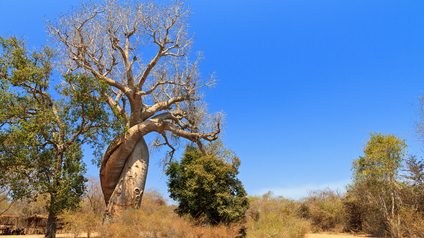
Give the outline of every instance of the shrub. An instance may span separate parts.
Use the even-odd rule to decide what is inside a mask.
[[[360,223],[361,231],[372,235],[373,236],[381,237],[390,236],[388,232],[389,228],[382,210],[380,209],[380,205],[374,195],[378,195],[378,192],[370,193],[370,189],[375,188],[375,186],[370,186],[366,183],[361,182],[361,183],[358,182],[351,186],[350,186],[346,195],[345,204],[345,209],[349,208],[353,209],[354,208],[357,210],[345,210],[346,215],[348,220],[352,221],[354,219],[354,216],[360,217],[360,221],[355,222]],[[351,224],[347,223],[347,230]],[[354,214],[359,212],[361,214]]]
[[[310,228],[309,222],[305,219],[299,217],[298,212],[301,205],[297,202],[282,198],[274,198],[268,193],[261,197],[254,197],[250,199],[250,207],[247,218],[247,237],[258,238],[302,238],[307,234]]]
[[[176,212],[180,215],[189,215],[195,219],[204,223],[215,225],[218,224],[228,224],[242,220],[248,207],[248,200],[241,181],[236,178],[240,163],[238,158],[233,157],[231,163],[220,157],[213,154],[203,155],[198,149],[188,146],[180,163],[176,162],[171,162],[165,173],[170,177],[168,182],[170,197],[179,202]]]
[[[403,237],[412,237],[416,238],[420,237],[424,237],[424,214],[412,208],[402,208],[400,212],[401,216],[402,228],[402,233]]]
[[[345,217],[345,224],[344,231],[351,232],[358,232],[363,231],[363,212],[364,214],[363,208],[359,203],[358,199],[350,193],[347,193],[344,199],[343,200],[344,211]]]
[[[342,231],[345,226],[345,218],[343,201],[341,196],[333,191],[326,189],[328,190],[318,191],[312,192],[302,203],[300,209],[300,213],[301,217],[308,219],[311,223],[314,231]]]
[[[92,211],[85,211],[81,210],[75,211],[70,211],[68,210],[61,215],[61,219],[64,223],[64,231],[72,233],[76,238],[81,234],[87,234],[87,237],[90,238],[92,234],[100,230],[102,222],[102,218],[96,214]]]

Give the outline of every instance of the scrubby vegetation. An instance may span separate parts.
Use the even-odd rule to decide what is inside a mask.
[[[317,191],[311,192],[309,196],[300,201],[292,201],[282,198],[273,198],[269,194],[259,198],[252,198],[251,207],[249,211],[248,234],[254,237],[283,237],[283,235],[291,234],[287,237],[301,237],[305,230],[309,229],[314,232],[358,232],[365,233],[380,237],[424,237],[424,162],[414,156],[407,156],[407,147],[404,141],[392,135],[373,134],[364,149],[364,155],[353,162],[354,178],[352,183],[345,194],[340,194],[330,190]]]
[[[424,228],[423,223],[424,219],[423,194],[423,185],[424,169],[423,162],[414,157],[406,158],[406,146],[405,142],[392,135],[373,134],[364,149],[364,155],[354,162],[354,179],[353,184],[349,187],[346,198],[346,204],[349,212],[347,214],[349,222],[346,227],[353,230],[361,230],[376,236],[395,237],[424,237]]]
[[[333,231],[340,232],[344,230],[345,218],[346,214],[344,208],[343,200],[343,196],[329,189],[321,191],[315,191],[311,192],[309,196],[303,200],[300,207],[299,214],[302,218],[306,219],[311,222],[312,228],[314,232],[327,231]]]
[[[299,216],[298,211],[300,210],[301,204],[298,202],[279,197],[272,197],[272,194],[268,193],[260,197],[255,197],[251,198],[251,206],[248,212],[247,223],[247,237],[256,237],[265,238],[269,237],[290,238],[300,238],[305,236],[310,230],[310,222],[306,219]]]
[[[176,207],[172,205],[167,205],[166,201],[156,192],[151,191],[146,193],[142,203],[142,209],[127,211],[111,224],[106,225],[102,225],[102,215],[93,211],[87,196],[78,211],[70,211],[62,216],[65,223],[65,230],[76,235],[83,233],[93,234],[103,237],[167,237],[196,238],[200,237],[209,238],[247,237],[258,238],[276,237],[281,238],[303,238],[310,230],[310,221],[297,215],[302,203],[278,197],[272,197],[270,193],[260,197],[250,197],[251,206],[247,213],[245,221],[231,224],[232,225],[211,225],[201,224],[189,216],[178,216],[174,211]]]
[[[77,210],[69,210],[61,216],[61,220],[64,224],[64,231],[77,235],[82,234],[88,234],[92,237],[182,237],[204,238],[229,237],[267,238],[275,237],[282,238],[304,238],[308,232],[348,232],[378,234],[387,237],[394,237],[387,228],[384,218],[375,205],[366,203],[359,199],[359,190],[352,190],[353,186],[344,194],[339,194],[329,189],[311,192],[309,196],[301,200],[293,200],[274,196],[270,193],[260,196],[248,198],[250,206],[243,221],[229,225],[208,225],[200,222],[187,215],[182,217],[175,213],[176,205],[169,205],[161,195],[152,191],[146,192],[141,209],[127,211],[111,224],[102,225],[104,206],[101,192],[97,183],[90,183],[86,186],[89,188]],[[402,237],[423,237],[424,220],[422,215],[419,194],[423,192],[410,183],[403,185],[402,196],[405,200],[399,210],[400,226]],[[22,203],[15,204],[10,211],[16,214],[34,214],[38,212],[46,214],[45,205],[46,201],[40,200],[30,203],[28,207]],[[414,164],[421,164],[415,160]],[[408,172],[404,176],[411,176]]]
[[[243,224],[235,224],[231,226],[219,225],[221,226],[196,225],[190,217],[180,217],[174,212],[175,206],[167,205],[166,201],[156,192],[151,191],[146,193],[142,203],[142,209],[126,211],[111,224],[103,225],[102,223],[103,215],[91,210],[87,197],[78,211],[66,213],[63,217],[65,224],[65,230],[76,235],[83,233],[88,233],[103,237],[120,237],[124,238],[141,237],[163,237],[188,238],[207,237],[214,238],[237,237]]]

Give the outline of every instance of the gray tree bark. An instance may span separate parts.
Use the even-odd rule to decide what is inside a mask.
[[[112,169],[106,170],[106,166],[103,166],[101,170],[101,181],[106,203],[107,205],[105,216],[105,223],[120,213],[127,208],[140,208],[141,199],[145,189],[145,186],[148,169],[149,159],[149,154],[147,144],[142,136],[135,145],[130,155],[126,158],[122,157],[120,163],[116,163],[117,165]],[[113,190],[109,189],[113,186]]]

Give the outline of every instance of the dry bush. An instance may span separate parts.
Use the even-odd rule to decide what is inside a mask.
[[[239,228],[236,226],[232,227],[220,226],[195,226],[194,223],[187,218],[181,218],[173,211],[175,207],[167,206],[163,198],[157,192],[148,192],[143,196],[142,207],[138,210],[131,210],[127,211],[105,229],[102,235],[104,237],[139,237],[148,238],[152,237],[193,238],[201,237],[204,238],[219,238],[236,237]]]
[[[181,218],[179,217],[171,211],[166,211],[166,209],[161,209],[161,211],[156,212],[153,214],[147,214],[140,210],[126,211],[120,219],[111,224],[104,230],[103,228],[102,237],[115,238],[130,238],[134,237],[151,238],[161,237],[166,238],[220,238],[237,237],[237,228],[230,228],[222,226],[217,227],[203,226],[196,226],[187,219]]]
[[[363,231],[363,215],[364,213],[363,208],[356,197],[352,194],[348,192],[343,200],[343,201],[345,217],[345,224],[344,231],[347,232],[359,232]]]
[[[72,233],[76,237],[80,234],[84,233],[89,237],[95,232],[102,229],[102,219],[103,213],[105,209],[105,205],[102,192],[98,181],[94,179],[89,179],[86,188],[87,190],[81,202],[79,209],[72,211],[67,211],[62,214],[61,218],[64,223],[64,231]]]
[[[320,231],[333,231],[340,232],[344,230],[345,224],[345,214],[344,210],[343,197],[331,190],[327,189],[326,190],[311,192],[308,197],[304,199],[300,208],[300,216],[311,221],[313,231],[317,232]]]
[[[102,218],[93,212],[91,211],[77,210],[79,211],[67,211],[61,215],[61,218],[64,223],[64,231],[71,233],[77,238],[80,234],[86,234],[88,238],[94,233],[101,229]]]
[[[402,233],[403,237],[409,237],[413,238],[424,237],[424,214],[423,214],[415,209],[411,208],[402,208],[400,212],[402,225]]]
[[[247,237],[262,238],[300,238],[305,237],[306,233],[310,230],[310,225],[308,221],[299,217],[297,214],[301,205],[294,201],[282,198],[274,198],[268,193],[261,197],[257,197],[251,198],[250,204],[250,208],[248,212],[247,223]]]
[[[371,187],[364,183],[356,183],[355,185],[350,186],[347,192],[344,200],[346,219],[346,230],[358,232],[359,231],[378,237],[384,237],[389,236],[389,228],[383,213],[380,208],[381,204],[380,205],[376,199],[371,199],[368,191]]]
[[[117,218],[110,224],[101,225],[102,216],[91,211],[83,210],[65,213],[63,217],[66,223],[65,228],[76,236],[79,234],[96,231],[96,233],[102,237],[109,238],[131,238],[135,237],[146,238],[201,238],[220,238],[237,237],[241,225],[236,225],[232,227],[220,226],[196,226],[195,223],[188,218],[180,218],[174,211],[175,207],[167,205],[165,200],[156,192],[145,192],[140,210],[130,210],[126,211]]]
[[[421,210],[420,204],[421,200],[414,189],[405,184],[399,185],[401,189],[398,193],[401,197],[399,205],[394,207],[395,219],[387,219],[391,218],[385,214],[385,210],[381,209],[381,200],[376,200],[368,195],[367,197],[367,184],[358,184],[351,186],[344,200],[347,222],[346,231],[361,231],[377,237],[424,237],[424,211]],[[377,195],[383,196],[384,192]]]
[[[47,209],[47,205],[49,202],[49,196],[46,194],[41,194],[34,198],[27,198],[19,200],[14,202],[12,207],[11,208],[7,213],[9,214],[13,214],[18,215],[24,217],[28,217],[32,216],[39,215],[47,216],[48,212]]]
[[[93,213],[98,216],[103,216],[103,214],[106,208],[106,204],[105,204],[101,187],[99,181],[95,179],[91,178],[89,178],[86,187],[86,192],[82,200],[82,206],[83,210],[91,211]]]

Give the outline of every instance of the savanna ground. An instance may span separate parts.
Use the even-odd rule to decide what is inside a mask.
[[[111,224],[106,225],[102,224],[104,205],[102,194],[97,182],[92,181],[78,209],[65,212],[61,217],[61,224],[65,224],[57,237],[89,237],[81,234],[90,233],[90,237],[121,238],[148,237],[181,238],[224,238],[235,237],[258,238],[331,238],[378,237],[390,237],[389,235],[372,233],[382,219],[376,216],[375,210],[370,210],[373,219],[359,221],[360,226],[358,230],[358,209],[351,197],[345,194],[339,194],[330,190],[311,192],[308,197],[300,200],[295,200],[274,196],[270,192],[261,196],[249,197],[249,208],[246,213],[245,219],[229,226],[222,225],[212,226],[187,216],[179,216],[175,211],[176,206],[168,203],[159,193],[150,191],[145,193],[140,210],[128,210]],[[35,214],[46,215],[45,203],[43,199],[28,203],[24,202],[18,203],[8,211],[12,214],[22,216],[30,216]],[[401,237],[421,237],[424,219],[414,216],[404,220],[409,233]],[[26,236],[3,236],[7,237],[29,237],[33,238],[44,237],[43,235],[28,235]],[[367,217],[368,213],[362,213],[361,217]],[[240,236],[242,230],[245,236]]]
[[[64,228],[57,237],[88,237],[86,232],[90,232],[90,237],[132,237],[139,237],[206,238],[219,238],[238,237],[239,231],[244,228],[247,234],[247,238],[332,238],[343,238],[366,237],[366,236],[343,233],[344,212],[341,197],[332,191],[324,191],[318,192],[301,201],[297,201],[273,196],[269,193],[259,197],[249,197],[250,207],[246,215],[246,219],[240,224],[236,224],[229,227],[221,226],[196,225],[196,222],[188,217],[180,217],[174,212],[175,206],[167,204],[163,198],[156,192],[150,192],[146,193],[140,210],[133,210],[128,212],[114,223],[107,226],[101,224],[103,210],[101,196],[98,190],[92,187],[77,211],[69,211],[62,216],[62,220],[65,224]],[[27,235],[25,236],[3,236],[7,237],[17,237],[40,238],[44,235]],[[42,206],[41,200],[37,206]]]
[[[368,237],[370,236],[361,235],[341,234],[320,233],[317,233],[313,234],[311,233],[307,235],[306,238],[347,238],[364,237]],[[41,235],[23,235],[25,236],[19,235],[7,235],[1,237],[16,238],[42,238],[45,236]],[[74,235],[72,234],[59,234],[58,233],[57,238],[67,238],[74,237]],[[80,236],[83,237],[87,237],[85,236]]]

